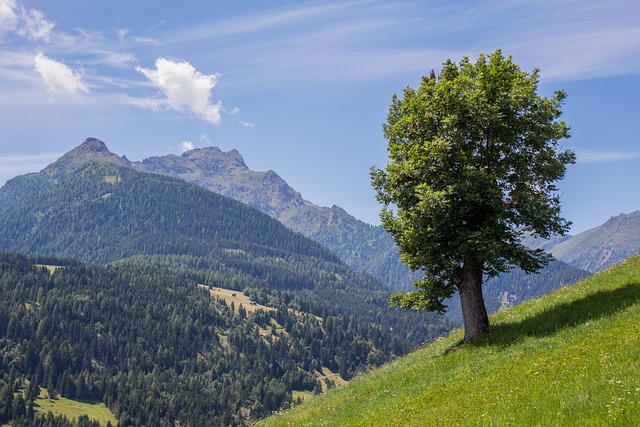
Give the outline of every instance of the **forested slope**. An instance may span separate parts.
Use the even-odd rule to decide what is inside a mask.
[[[29,406],[27,389],[38,385],[69,398],[102,401],[118,415],[121,425],[230,425],[261,416],[292,402],[292,390],[309,391],[320,390],[314,370],[320,370],[324,361],[305,344],[312,339],[328,353],[334,354],[336,349],[330,342],[339,342],[344,346],[353,341],[369,352],[368,344],[354,327],[339,330],[325,326],[335,320],[329,315],[322,319],[290,311],[283,305],[274,310],[250,313],[231,309],[224,301],[213,298],[181,275],[147,265],[102,267],[51,258],[30,258],[22,255],[2,254],[0,258],[0,384],[15,391],[25,388],[24,406]],[[12,406],[10,415],[5,410],[0,416],[4,422],[20,411]],[[63,266],[52,273],[39,263]],[[282,329],[274,334],[259,331],[271,329],[271,323]]]

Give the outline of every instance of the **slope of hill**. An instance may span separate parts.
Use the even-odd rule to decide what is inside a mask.
[[[427,425],[468,426],[569,426],[640,425],[640,258],[633,258],[616,267],[537,300],[532,300],[492,316],[493,330],[490,336],[475,344],[460,346],[461,334],[456,333],[361,377],[338,389],[313,399],[294,409],[261,422],[261,426],[312,426],[329,425],[352,426],[423,426]]]
[[[215,147],[190,150],[179,156],[172,155],[150,158],[140,162],[133,162],[132,167],[144,171],[163,174],[189,181],[248,204],[274,217],[290,228],[301,233],[328,248],[349,265],[359,271],[367,273],[393,290],[412,290],[414,281],[420,276],[402,264],[392,237],[381,226],[373,226],[358,220],[339,207],[319,207],[306,200],[273,171],[257,172],[250,170],[239,153],[235,149],[226,153]],[[548,293],[560,283],[572,283],[586,276],[585,272],[558,261],[537,275],[524,277],[520,271],[489,281],[484,288],[489,310],[494,311],[503,306]],[[457,296],[447,303],[451,308],[447,315],[457,322],[461,321]]]

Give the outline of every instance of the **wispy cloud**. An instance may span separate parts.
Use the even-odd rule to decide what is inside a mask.
[[[59,158],[62,154],[45,154],[23,155],[10,155],[0,154],[0,170],[5,174],[10,173],[12,177],[15,172],[24,173],[36,171],[41,169],[53,161]]]
[[[0,38],[5,34],[16,30],[18,21],[18,16],[14,10],[16,7],[16,2],[13,0],[0,0]]]
[[[605,151],[586,149],[576,150],[577,162],[579,164],[584,164],[607,163],[640,159],[640,151],[629,152],[619,151]]]
[[[202,25],[165,33],[160,38],[169,45],[205,40],[213,46],[217,58],[234,58],[226,64],[225,75],[241,81],[259,80],[263,84],[288,84],[292,81],[312,78],[350,83],[406,73],[418,74],[439,67],[446,58],[457,60],[463,55],[475,56],[502,48],[527,70],[539,67],[545,80],[570,80],[640,72],[640,25],[637,20],[640,8],[634,1],[598,2],[567,0],[530,2],[499,0],[478,4],[474,2],[387,2],[373,0],[304,4],[223,20],[208,22]]]
[[[201,72],[191,64],[197,62],[200,69],[210,68],[224,72],[226,90],[255,93],[309,83],[352,85],[400,76],[407,85],[448,58],[456,60],[465,55],[473,57],[501,48],[526,70],[539,67],[544,81],[559,81],[640,73],[640,24],[637,19],[640,9],[636,0],[618,0],[614,2],[567,0],[515,1],[507,0],[447,2],[442,0],[394,2],[378,0],[322,1],[245,13],[224,19],[214,19],[199,25],[172,29],[163,21],[149,30],[120,28],[59,28],[38,10],[25,8],[18,0],[0,0],[0,37],[10,34],[14,43],[0,43],[0,78],[32,84],[35,77],[43,79],[50,94],[78,96],[91,88],[94,98],[106,95],[146,108],[186,112],[217,126],[225,114],[220,102],[211,98],[220,75]],[[142,89],[148,90],[149,83],[159,90],[157,96],[145,97]],[[160,56],[153,69],[139,66]],[[175,57],[178,53],[186,62],[175,62],[163,58]],[[34,70],[34,56],[39,53],[39,63]],[[23,59],[28,52],[31,56],[29,65]]]
[[[55,24],[46,19],[41,11],[34,9],[28,10],[21,6],[19,7],[22,20],[22,24],[18,31],[18,34],[33,40],[43,39],[47,43],[50,39],[50,31],[54,28]]]
[[[43,13],[35,9],[27,9],[21,4],[14,0],[0,0],[0,37],[8,33],[14,32],[21,37],[27,38],[31,40],[41,40],[48,42],[51,31],[55,25],[45,17]]]
[[[351,1],[349,2],[319,3],[290,7],[257,13],[247,14],[240,17],[218,21],[213,25],[209,23],[176,30],[166,33],[162,40],[166,43],[182,43],[249,33],[258,31],[262,32],[285,27],[299,27],[309,22],[314,22],[319,19],[335,17],[337,13],[356,6],[371,3],[367,1]]]

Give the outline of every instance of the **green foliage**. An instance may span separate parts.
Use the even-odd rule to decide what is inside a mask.
[[[351,382],[343,387],[313,399],[292,410],[265,420],[259,426],[311,426],[330,425],[351,426],[392,425],[415,426],[436,425],[463,426],[579,426],[640,425],[640,258],[633,258],[619,266],[536,300],[532,300],[492,316],[493,333],[473,344],[460,345],[461,333],[457,332]]]
[[[75,399],[103,401],[127,425],[172,425],[178,422],[194,425],[217,424],[232,425],[244,423],[243,416],[260,417],[291,402],[292,390],[313,390],[317,383],[315,370],[321,366],[323,357],[337,366],[341,359],[331,360],[341,350],[348,353],[352,367],[366,359],[372,347],[360,334],[359,326],[331,326],[343,318],[329,315],[323,321],[325,333],[319,320],[312,316],[294,313],[282,307],[272,312],[241,316],[228,308],[224,302],[212,299],[193,283],[168,270],[151,268],[147,265],[102,267],[79,264],[68,265],[53,274],[37,266],[27,257],[7,254],[0,256],[0,320],[0,378],[8,384],[18,384],[19,378],[29,379],[31,388],[43,385],[53,400],[56,394]],[[289,333],[265,340],[259,333],[259,324],[264,325],[277,320]],[[3,401],[11,408],[16,400],[10,401],[5,390]],[[7,419],[20,418],[13,410]],[[33,309],[25,309],[27,301]]]
[[[537,95],[538,70],[526,74],[499,50],[487,57],[483,55],[473,64],[465,56],[458,65],[448,60],[438,76],[424,77],[418,89],[405,88],[402,100],[394,95],[383,133],[387,139],[390,162],[384,170],[372,168],[371,177],[378,199],[384,205],[380,216],[384,227],[392,234],[402,254],[402,259],[410,268],[423,272],[423,278],[416,284],[421,290],[396,296],[394,303],[436,310],[445,309],[441,302],[462,286],[462,278],[470,273],[493,277],[516,266],[527,272],[537,271],[550,260],[543,251],[529,249],[520,242],[526,233],[545,238],[554,233],[563,234],[570,225],[560,217],[560,206],[554,183],[564,176],[567,164],[575,161],[574,152],[559,149],[557,141],[569,137],[568,126],[559,119],[565,92],[557,91],[551,99]]]
[[[233,289],[264,289],[253,293],[276,293],[274,305],[282,303],[278,296],[291,294],[295,290],[298,298],[287,296],[287,305],[296,300],[299,306],[294,308],[321,316],[328,309],[383,330],[375,336],[388,336],[378,344],[389,357],[403,353],[425,341],[437,337],[450,327],[443,317],[409,315],[395,312],[387,307],[389,291],[368,277],[357,273],[339,261],[338,257],[320,245],[285,227],[277,221],[241,203],[179,180],[153,174],[143,173],[113,164],[97,164],[88,162],[78,166],[70,173],[54,175],[55,181],[19,205],[0,214],[0,249],[47,255],[75,257],[90,262],[122,262],[151,263],[180,271],[192,280]],[[105,183],[104,176],[120,176],[118,183]],[[108,192],[112,195],[106,199],[99,197]]]

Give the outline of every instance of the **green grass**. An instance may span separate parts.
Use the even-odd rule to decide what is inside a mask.
[[[634,258],[615,268],[542,298],[530,301],[492,316],[492,334],[475,344],[459,345],[462,335],[460,331],[354,380],[342,387],[308,401],[296,408],[261,422],[260,426],[621,426],[640,426],[640,258]]]
[[[34,409],[38,412],[46,414],[50,411],[55,415],[61,415],[65,416],[69,419],[76,419],[82,415],[86,415],[91,419],[99,421],[101,425],[106,425],[109,420],[113,426],[117,426],[117,421],[115,417],[106,407],[103,403],[93,402],[88,402],[69,399],[59,396],[53,400],[49,400],[47,389],[41,389],[40,395],[35,401]]]
[[[113,184],[121,182],[121,177],[117,175],[108,176],[110,175],[103,177],[104,182]]]
[[[36,264],[36,266],[45,268],[50,272],[48,273],[52,274],[57,270],[65,267],[61,266],[51,265],[40,264]]]

